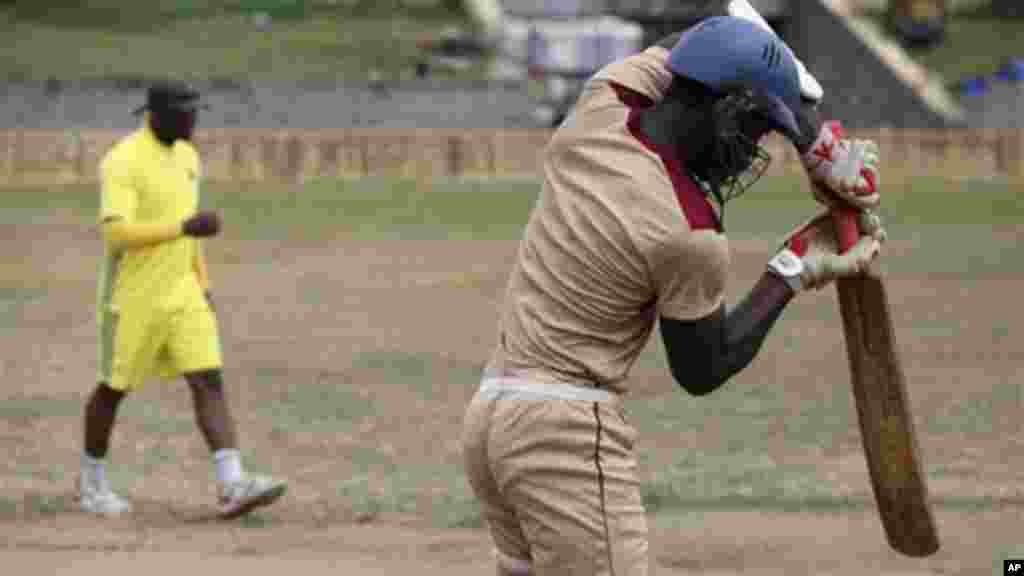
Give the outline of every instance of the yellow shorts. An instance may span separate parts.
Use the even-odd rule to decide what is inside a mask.
[[[137,388],[149,377],[169,379],[192,372],[222,368],[222,358],[217,321],[213,312],[206,304],[175,310],[163,310],[151,307],[137,307],[120,311],[106,310],[99,314],[99,380],[114,389],[127,392]]]

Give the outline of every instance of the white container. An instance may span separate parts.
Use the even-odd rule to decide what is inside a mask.
[[[596,23],[598,42],[599,66],[603,66],[638,52],[643,48],[644,30],[639,24],[610,16],[604,16]]]
[[[593,16],[604,12],[608,8],[606,0],[504,0],[502,4],[506,14],[513,17],[566,18]]]
[[[527,61],[533,67],[546,72],[579,75],[590,75],[609,63],[639,51],[642,46],[643,31],[640,25],[610,16],[564,21],[554,20],[532,20],[527,39]]]
[[[501,41],[499,47],[499,51],[503,57],[521,62],[526,62],[528,57],[528,43],[530,35],[530,25],[528,21],[522,19],[506,18],[503,22],[504,24]]]

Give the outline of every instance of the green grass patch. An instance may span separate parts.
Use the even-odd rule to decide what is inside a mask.
[[[1022,407],[1024,398],[1024,389],[1019,380],[1010,381],[993,379],[982,389],[973,391],[969,397],[946,407],[946,412],[934,415],[923,422],[927,433],[939,435],[954,434],[991,434],[994,429],[1005,429],[1013,427],[1006,422],[993,422],[993,414],[1002,413],[1007,418],[1013,417],[1013,412],[1005,407],[1010,406]]]
[[[15,305],[40,299],[46,296],[46,291],[42,289],[19,286],[0,286],[0,312],[7,306]]]
[[[880,213],[891,240],[912,241],[917,247],[913,256],[900,258],[894,269],[903,274],[922,274],[959,275],[965,278],[984,273],[1002,274],[1024,270],[1024,259],[1016,239],[1006,234],[993,236],[993,226],[1011,227],[1024,222],[1024,197],[1019,190],[1003,179],[954,181],[938,177],[919,176],[900,181],[886,188]],[[817,213],[821,209],[811,203],[803,175],[794,177],[765,178],[752,189],[727,207],[725,224],[731,238],[757,236],[777,242],[796,225]],[[773,247],[765,245],[766,253]]]
[[[675,450],[639,451],[638,458],[646,476],[642,491],[648,509],[654,511],[683,508],[702,502],[714,507],[744,506],[750,503],[772,507],[816,508],[849,504],[834,500],[833,488],[813,463],[777,461],[762,438],[782,436],[794,454],[817,449],[849,431],[855,417],[848,385],[823,380],[819,393],[795,397],[781,388],[781,383],[747,381],[758,376],[741,374],[713,394],[697,398],[682,391],[632,399],[628,405],[630,421],[635,422],[642,438],[654,441],[671,438],[692,438]],[[644,364],[667,374],[660,343],[656,337],[644,355]],[[703,428],[713,422],[715,433],[710,435]]]
[[[65,397],[30,396],[9,396],[0,401],[0,420],[28,422],[34,420],[44,418],[54,418],[73,417],[81,414],[84,409],[83,401],[77,398]]]
[[[48,188],[37,187],[25,189],[7,189],[0,191],[0,222],[7,224],[44,223],[53,218],[53,213],[59,211],[68,211],[82,218],[84,222],[91,224],[96,221],[99,207],[99,192],[97,186],[56,186]]]
[[[541,188],[535,179],[460,179],[440,178],[423,181],[400,178],[370,177],[357,179],[324,179],[293,186],[207,184],[203,205],[223,212],[226,234],[246,238],[319,238],[339,235],[372,239],[517,239]],[[893,238],[924,228],[966,225],[974,226],[1015,225],[1024,222],[1024,194],[1005,181],[955,181],[922,175],[887,188],[882,213]],[[769,235],[778,237],[815,212],[803,175],[765,178],[726,208],[726,227],[731,236]],[[92,224],[98,206],[98,192],[92,187],[55,187],[51,189],[6,190],[0,196],[0,212],[9,222],[43,221],[55,211],[70,211]],[[1005,262],[1006,253],[981,253],[977,256]]]
[[[963,17],[950,19],[947,25],[946,40],[929,50],[911,52],[918,61],[950,82],[955,82],[970,76],[994,74],[1010,57],[1019,58],[1024,57],[1024,48],[1019,40],[1024,32],[1024,20],[1002,19],[979,14],[973,17]]]
[[[320,427],[337,428],[346,427],[369,414],[377,413],[378,408],[372,398],[358,393],[352,381],[341,374],[331,374],[263,367],[254,369],[249,380],[252,386],[266,386],[278,390],[278,401],[265,403],[258,407],[271,421],[278,423],[282,430],[305,429]]]
[[[540,189],[539,184],[532,179],[458,179],[440,178],[421,182],[403,178],[368,177],[357,179],[323,179],[302,185],[280,186],[269,184],[234,185],[225,183],[209,184],[204,189],[202,207],[221,211],[224,219],[224,234],[245,239],[318,239],[338,237],[373,239],[435,240],[514,239],[518,237]],[[5,190],[0,194],[0,215],[12,222],[45,222],[56,211],[68,211],[80,218],[85,226],[93,223],[98,209],[99,192],[93,187],[67,186],[48,189]]]
[[[69,497],[65,495],[34,493],[25,494],[23,502],[24,512],[41,516],[50,517],[56,516],[71,509]]]
[[[259,510],[244,516],[239,519],[239,523],[243,528],[252,529],[258,529],[270,527],[274,524],[274,520],[271,514],[266,511],[260,511]]]
[[[715,439],[720,445],[712,448],[714,453],[742,454],[749,450],[750,438],[768,432],[769,427],[785,435],[790,442],[797,444],[817,444],[823,436],[827,438],[848,429],[853,412],[852,397],[847,386],[841,380],[822,375],[818,393],[813,397],[804,396],[797,399],[785,393],[782,383],[749,381],[759,377],[750,372],[740,372],[733,380],[711,394],[703,397],[694,397],[679,389],[663,396],[631,398],[629,403],[630,419],[653,431],[669,431],[681,434],[701,431],[705,420],[718,422],[722,432]],[[655,334],[640,360],[645,366],[670,378],[659,335]],[[749,462],[756,462],[761,459],[755,455]]]
[[[132,398],[131,401],[125,403],[121,409],[123,414],[138,419],[147,434],[155,434],[160,436],[177,435],[191,435],[196,433],[197,427],[194,416],[191,411],[182,413],[166,403],[161,403],[158,399],[142,398]]]
[[[1002,18],[995,15],[989,3],[985,2],[965,3],[961,6],[954,6],[955,2],[950,2],[945,37],[941,43],[925,49],[909,49],[908,53],[917,61],[950,82],[954,82],[968,76],[993,74],[1009,57],[1024,57],[1024,50],[1019,39],[1024,30],[1024,20]],[[876,2],[871,5],[864,5],[865,15],[881,26],[886,26],[885,7]]]
[[[121,0],[96,0],[87,2],[16,2],[14,7],[0,7],[0,48],[6,56],[0,66],[0,76],[26,79],[112,77],[153,77],[153,54],[161,54],[159,73],[192,78],[231,78],[241,80],[296,80],[313,78],[340,79],[368,78],[373,69],[385,79],[412,76],[417,36],[460,22],[458,15],[444,7],[396,7],[393,2],[362,2],[350,7],[347,3],[264,1],[258,6],[243,2],[210,2],[158,0],[154,2],[129,2]],[[261,10],[274,16],[268,27],[258,27],[252,16]]]
[[[18,516],[20,508],[20,500],[8,495],[4,495],[0,497],[0,519],[7,521],[14,521]]]
[[[379,382],[385,385],[406,387],[421,401],[429,400],[434,397],[436,383],[444,383],[447,387],[479,382],[481,367],[460,362],[436,353],[414,352],[399,350],[376,350],[357,354],[353,361],[353,369],[358,370],[360,380],[370,382]]]
[[[1013,224],[1024,222],[1024,198],[1018,189],[1003,179],[955,181],[935,176],[916,176],[885,186],[881,212],[887,225],[895,227]],[[726,212],[726,229],[741,233],[785,232],[803,217],[808,217],[816,213],[804,175],[764,178],[742,196],[728,205]]]
[[[30,302],[45,298],[47,292],[45,289],[20,286],[0,286],[0,326],[7,327],[9,322],[16,324],[15,313],[19,307]]]
[[[1004,560],[1014,559],[1017,560],[1024,558],[1024,544],[1019,544],[1015,545],[1010,545],[998,546],[993,552],[993,574],[997,576],[1005,576]]]
[[[206,205],[223,211],[226,227],[243,236],[318,238],[324,236],[342,236],[372,239],[500,239],[517,237],[539,190],[538,183],[527,180],[500,180],[496,181],[443,179],[419,182],[413,179],[385,178],[319,180],[286,190],[265,188],[236,192],[226,188],[213,189],[205,196]]]
[[[462,473],[461,467],[453,464],[431,466],[399,466],[385,476],[369,475],[355,475],[339,483],[336,487],[336,495],[356,521],[362,523],[371,523],[393,514],[414,514],[430,518],[435,525],[450,528],[470,528],[483,526],[477,503]],[[425,490],[424,485],[434,487]]]

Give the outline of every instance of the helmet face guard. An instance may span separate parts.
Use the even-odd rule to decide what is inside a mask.
[[[711,180],[708,184],[720,206],[741,195],[758,181],[769,168],[772,158],[766,149],[759,144],[761,137],[769,131],[781,129],[773,118],[770,98],[760,97],[749,91],[738,91],[720,98],[712,107],[712,122],[714,133],[714,153],[710,161],[714,164],[708,172]]]
[[[792,52],[770,31],[742,18],[725,16],[706,19],[684,32],[669,54],[668,67],[675,74],[698,82],[720,95],[710,109],[711,145],[704,157],[707,166],[694,167],[705,176],[705,183],[721,205],[744,192],[763,175],[770,161],[770,155],[757,143],[767,131],[778,131],[795,143],[802,135],[795,116],[802,103],[798,68]]]

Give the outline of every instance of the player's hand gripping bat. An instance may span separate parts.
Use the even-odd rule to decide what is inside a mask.
[[[910,557],[924,557],[935,553],[940,546],[923,473],[907,394],[905,376],[896,345],[886,290],[879,271],[874,265],[870,271],[859,277],[841,278],[836,281],[862,441],[875,497],[888,542],[893,549]],[[851,208],[834,208],[832,212],[840,248],[844,252],[858,240],[857,213]]]
[[[888,541],[892,548],[908,556],[921,557],[935,553],[940,546],[930,506],[910,412],[904,373],[896,347],[886,290],[878,270],[873,268],[870,272],[859,277],[837,279],[837,286],[861,434],[874,493]],[[857,213],[852,209],[836,208],[833,213],[840,249],[844,251],[858,241]],[[730,0],[726,5],[729,14],[756,22],[767,30],[771,28],[747,0]],[[824,95],[821,86],[798,60],[802,96],[817,102]]]

